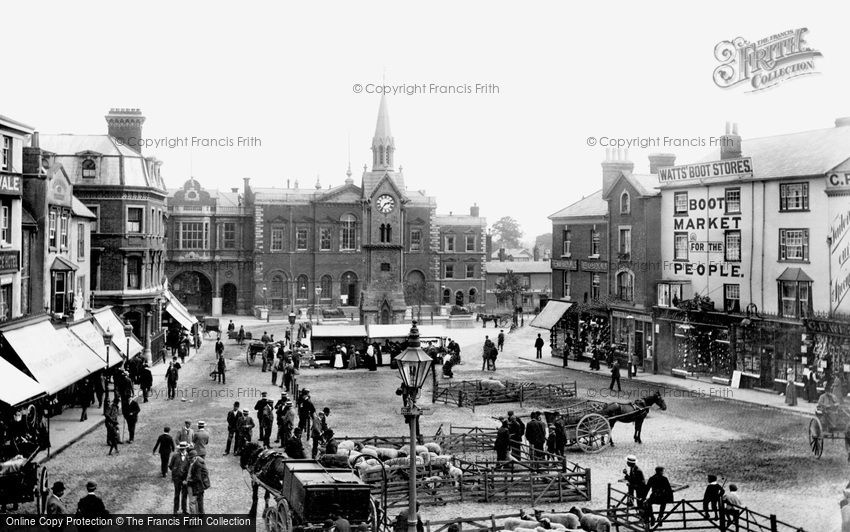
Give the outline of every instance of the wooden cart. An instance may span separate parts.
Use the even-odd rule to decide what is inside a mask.
[[[850,407],[839,404],[830,406],[818,405],[815,415],[809,422],[807,435],[811,452],[817,458],[822,457],[824,446],[824,440],[829,439],[835,440],[840,439],[845,440],[845,448],[850,457]]]

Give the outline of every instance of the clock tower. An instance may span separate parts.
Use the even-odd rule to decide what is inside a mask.
[[[403,321],[406,308],[402,281],[404,269],[403,246],[406,197],[402,174],[394,170],[394,140],[391,133],[386,98],[382,94],[372,146],[373,163],[371,171],[364,171],[362,184],[363,226],[363,246],[366,264],[366,281],[361,303],[361,318],[363,323],[399,323]]]

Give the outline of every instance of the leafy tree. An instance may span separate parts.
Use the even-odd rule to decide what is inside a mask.
[[[499,303],[510,302],[512,311],[516,310],[518,297],[522,294],[524,286],[522,278],[511,270],[507,270],[506,274],[498,279],[494,289],[496,298]]]
[[[496,221],[490,228],[495,235],[498,243],[500,247],[511,248],[519,247],[521,238],[523,233],[517,220],[509,216],[505,216]]]
[[[551,250],[552,242],[552,232],[539,235],[535,238],[533,247],[541,249],[541,256],[545,250]]]

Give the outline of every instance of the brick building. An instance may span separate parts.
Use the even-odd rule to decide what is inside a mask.
[[[166,237],[166,189],[160,173],[161,161],[142,154],[139,145],[145,118],[138,109],[112,109],[106,117],[108,128],[107,134],[89,135],[67,134],[41,135],[40,144],[46,168],[60,163],[73,185],[74,193],[97,218],[91,234],[91,270],[89,282],[92,294],[92,307],[111,306],[133,326],[133,333],[145,343],[145,351],[149,358],[152,340],[159,341],[164,284]]]
[[[254,211],[253,295],[255,304],[267,304],[273,313],[286,313],[295,308],[315,312],[317,308],[344,307],[346,313],[358,315],[364,322],[392,323],[402,321],[408,306],[441,302],[446,297],[467,303],[483,290],[484,232],[486,222],[473,206],[469,216],[437,216],[435,199],[424,192],[407,188],[402,168],[395,165],[395,140],[391,132],[386,99],[382,97],[372,144],[372,167],[364,167],[359,186],[355,184],[350,167],[343,185],[323,189],[319,180],[310,188],[301,187],[298,181],[287,181],[287,188],[255,188],[246,202]]]
[[[241,194],[237,188],[226,191],[204,189],[196,179],[190,178],[178,189],[169,189],[167,203],[167,236],[169,244],[166,258],[165,273],[169,281],[170,290],[189,311],[197,315],[250,314],[253,303],[253,290],[254,210],[248,206],[252,194],[248,178],[244,178],[244,188]]]

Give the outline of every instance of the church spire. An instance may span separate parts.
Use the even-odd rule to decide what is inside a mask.
[[[380,102],[375,132],[372,143],[373,161],[373,171],[389,170],[393,171],[394,141],[391,131],[386,100],[386,96],[382,94]]]

